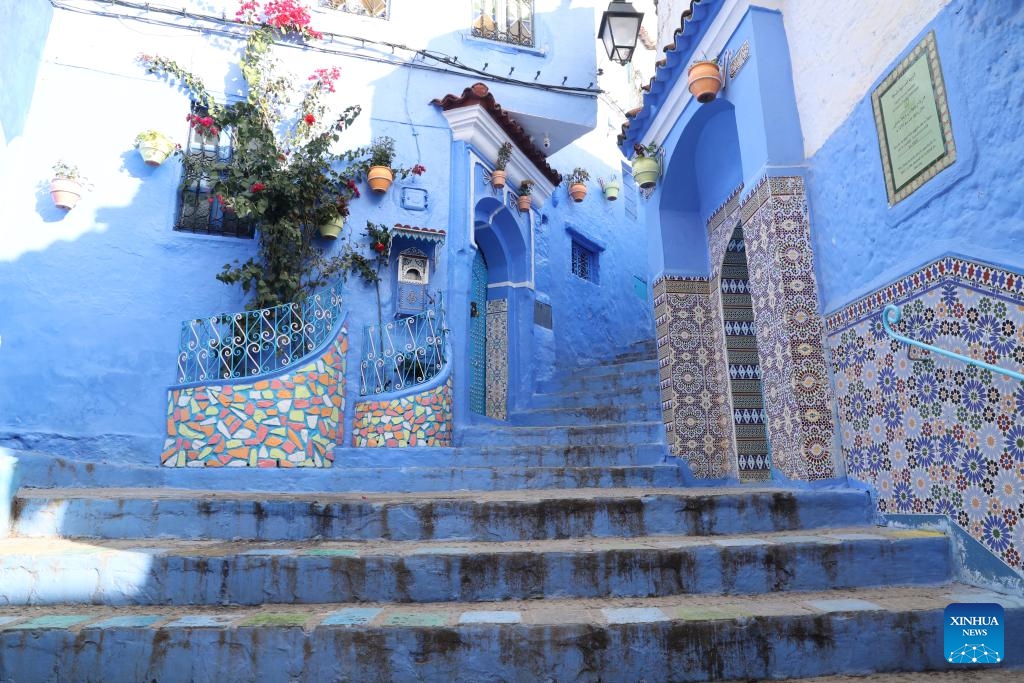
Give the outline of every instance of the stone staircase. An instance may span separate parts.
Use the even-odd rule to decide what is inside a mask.
[[[477,426],[464,430],[456,448],[338,449],[335,467],[327,471],[194,470],[101,466],[24,453],[25,484],[15,503],[14,537],[0,541],[0,681],[278,681],[613,682],[776,679],[949,668],[942,656],[942,611],[949,602],[1001,602],[1006,608],[1006,634],[1024,633],[1024,601],[952,582],[950,543],[941,534],[876,527],[868,494],[851,489],[781,490],[764,487],[699,488],[687,484],[685,472],[665,456],[657,403],[657,365],[649,345],[591,369],[575,370],[541,384],[532,409],[512,416],[514,426]],[[1024,666],[1024,648],[1008,649],[1005,666]]]

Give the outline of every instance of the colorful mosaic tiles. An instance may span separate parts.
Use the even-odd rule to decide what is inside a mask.
[[[504,421],[507,417],[508,367],[508,299],[487,300],[486,365],[486,416]]]
[[[881,308],[892,301],[902,306],[903,317],[896,331],[917,340],[1019,372],[1024,368],[1024,295],[1020,287],[1022,275],[951,257],[935,262],[830,317],[830,341],[844,452],[849,476],[871,485],[877,493],[879,511],[889,514],[944,514],[1024,577],[1024,395],[1024,383],[965,363],[908,347],[886,336],[881,324]]]
[[[663,416],[671,454],[686,459],[694,476],[701,479],[722,478],[734,474],[735,464],[732,454],[732,424],[727,397],[728,379],[718,291],[710,289],[707,279],[666,277],[654,282],[654,296]]]
[[[773,464],[789,479],[818,480],[836,477],[836,469],[832,451],[834,432],[832,391],[828,379],[823,348],[824,323],[818,311],[817,289],[809,233],[809,222],[803,179],[799,177],[767,177],[759,183],[742,204],[740,211],[749,269],[749,281],[768,421]]]
[[[343,327],[337,338],[323,354],[283,374],[250,382],[182,387],[170,390],[167,426],[168,434],[161,460],[166,467],[329,467],[333,458],[333,449],[342,436],[341,416],[344,410],[344,387],[345,355],[348,345],[347,332]]]
[[[353,433],[353,446],[366,447],[450,446],[452,441],[452,383],[450,377],[445,384],[425,392],[390,400],[360,402],[356,404]]]

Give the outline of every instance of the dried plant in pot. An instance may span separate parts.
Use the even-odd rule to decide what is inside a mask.
[[[491,184],[496,189],[501,189],[505,187],[506,183],[506,167],[511,157],[513,147],[511,143],[507,141],[500,146],[495,164],[495,170],[491,175]]]
[[[607,201],[617,201],[621,187],[616,175],[614,173],[606,180],[599,178],[598,181],[602,189],[604,196]]]

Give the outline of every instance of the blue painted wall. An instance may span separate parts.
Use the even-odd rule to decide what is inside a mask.
[[[0,44],[0,142],[6,143],[22,133],[34,90],[41,57],[53,12],[52,6],[45,0],[21,0],[0,4],[0,26],[4,26],[4,37]]]
[[[214,280],[223,265],[254,253],[254,241],[194,235],[172,231],[179,171],[175,162],[153,169],[142,164],[131,144],[138,130],[157,127],[184,143],[188,97],[146,74],[133,63],[139,51],[174,57],[203,76],[214,91],[236,93],[236,42],[170,26],[159,36],[143,35],[132,22],[55,10],[40,69],[33,98],[19,93],[16,104],[27,112],[20,142],[0,152],[0,192],[6,233],[0,247],[0,444],[32,447],[100,459],[128,459],[156,463],[165,431],[166,387],[174,381],[180,321],[244,308],[242,291]],[[361,103],[364,112],[344,144],[354,148],[381,134],[396,137],[399,165],[425,164],[427,174],[398,183],[386,196],[365,195],[353,205],[345,236],[366,248],[362,233],[368,220],[390,226],[398,223],[447,230],[447,244],[437,249],[430,289],[444,288],[455,354],[465,348],[465,324],[460,318],[468,291],[469,238],[468,149],[452,142],[450,128],[433,99],[460,93],[478,79],[488,83],[500,104],[542,131],[545,125],[577,137],[595,125],[597,97],[569,95],[470,76],[388,64],[391,50],[361,49],[362,59],[285,49],[289,69],[301,74],[330,62],[341,66],[345,86],[333,106]],[[645,239],[624,215],[623,203],[606,204],[593,180],[585,203],[572,205],[560,187],[557,198],[535,213],[534,290],[516,289],[512,298],[521,324],[514,332],[513,406],[526,404],[535,380],[551,375],[556,364],[609,356],[654,332],[649,303],[634,295],[633,276],[644,276]],[[419,34],[431,7],[411,0],[395,0],[390,22],[319,12],[325,29],[418,44],[492,73],[523,78],[586,87],[594,79],[596,42],[592,31],[578,28],[595,24],[593,9],[560,5],[537,16],[538,48],[521,49],[466,37],[469,18],[447,17],[448,26],[426,41]],[[352,280],[346,288],[352,348],[348,366],[349,411],[354,404],[363,326],[377,321],[374,289]],[[79,165],[93,187],[70,213],[53,208],[48,191],[51,164],[60,159]],[[570,273],[568,225],[604,245],[600,284],[582,282]],[[585,164],[595,178],[617,168],[622,158],[608,140],[601,152],[566,146],[550,163],[564,172]],[[427,209],[415,212],[401,206],[403,183],[428,191]],[[532,324],[535,299],[552,304],[555,329],[545,330]],[[386,318],[392,314],[392,276],[381,286]],[[466,419],[465,403],[456,403],[456,419]],[[203,3],[190,3],[195,11],[210,11]],[[332,254],[342,246],[324,243]]]
[[[1024,156],[1024,101],[1017,86],[1024,49],[1019,37],[1024,29],[1024,7],[1013,0],[979,3],[957,0],[949,4],[903,54],[934,28],[947,94],[958,160],[894,208],[888,206],[869,90],[848,119],[810,160],[809,193],[813,243],[824,310],[828,313],[946,253],[955,253],[1024,271],[1024,204],[1021,200],[1020,170]],[[899,60],[877,75],[872,91]]]

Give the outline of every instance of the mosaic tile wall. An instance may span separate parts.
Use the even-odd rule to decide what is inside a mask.
[[[834,436],[833,399],[824,356],[824,322],[820,316],[809,236],[809,221],[803,179],[799,177],[768,177],[761,181],[743,202],[740,209],[748,262],[750,291],[753,305],[773,465],[789,478],[799,480],[821,480],[835,477],[837,471],[832,450]]]
[[[881,324],[881,310],[886,303],[900,304],[904,317],[895,329],[908,337],[1019,372],[1024,370],[1024,275],[956,258],[941,259],[828,317],[829,342],[840,415],[842,446],[849,476],[871,485],[877,491],[879,512],[890,514],[940,514],[948,517],[1024,577],[1024,538],[1024,383],[985,369],[909,347],[886,336]]]
[[[168,434],[161,460],[166,467],[329,467],[332,463],[334,446],[342,437],[341,417],[344,411],[345,374],[345,356],[348,346],[347,330],[343,328],[340,334],[323,354],[283,374],[267,379],[229,384],[192,386],[169,391],[167,428]]]
[[[508,368],[508,301],[505,299],[487,300],[486,365],[486,416],[500,420],[507,420]]]
[[[663,277],[655,281],[653,288],[656,322],[662,408],[670,453],[687,461],[694,476],[702,479],[735,476],[732,442],[732,421],[727,396],[728,380],[719,290],[703,278]]]
[[[364,401],[356,403],[353,430],[353,446],[366,447],[450,446],[452,442],[452,382],[450,377],[445,384],[424,392],[386,401]]]

